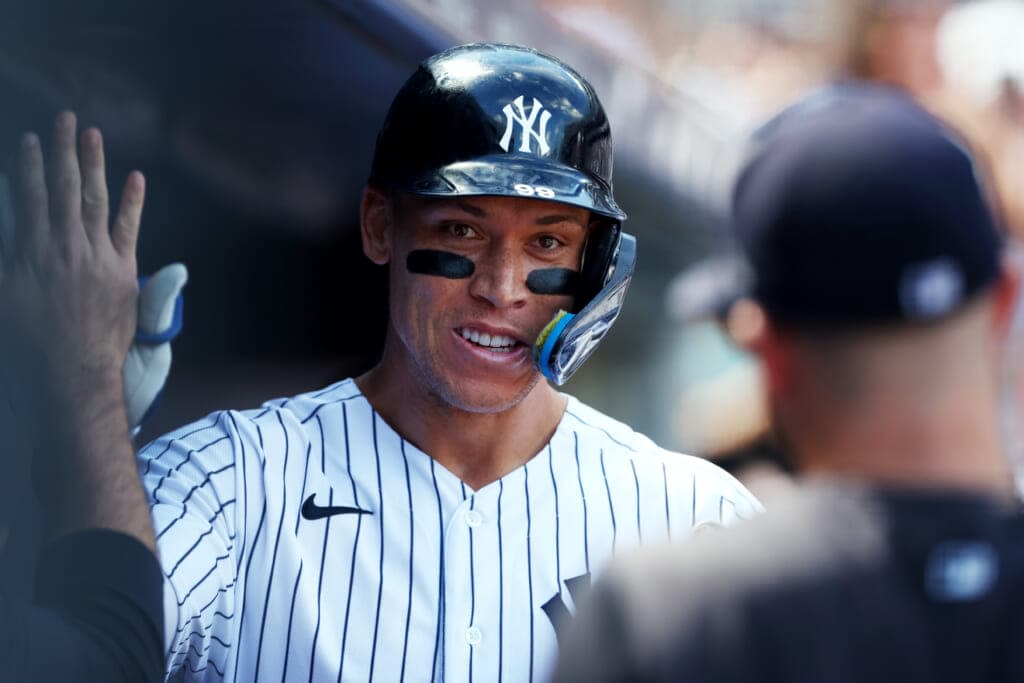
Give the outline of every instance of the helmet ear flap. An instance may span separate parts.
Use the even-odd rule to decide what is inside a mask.
[[[621,225],[616,221],[600,220],[593,223],[584,248],[581,263],[579,284],[572,312],[576,313],[593,300],[607,283],[610,277],[621,238]]]

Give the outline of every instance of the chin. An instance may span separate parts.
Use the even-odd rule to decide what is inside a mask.
[[[510,410],[525,400],[541,380],[540,372],[535,372],[528,382],[514,387],[506,387],[480,380],[455,384],[438,382],[431,393],[444,405],[465,412],[483,414],[494,414]]]

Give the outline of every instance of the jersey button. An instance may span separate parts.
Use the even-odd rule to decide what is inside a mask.
[[[465,513],[465,521],[468,526],[472,528],[479,527],[483,522],[483,516],[478,512],[474,510],[470,510]]]
[[[469,627],[466,631],[466,640],[472,647],[480,643],[482,639],[482,633],[479,628],[473,627]]]

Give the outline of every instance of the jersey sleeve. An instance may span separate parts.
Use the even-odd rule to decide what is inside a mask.
[[[144,486],[150,503],[164,580],[165,654],[168,675],[179,671],[185,678],[204,677],[207,668],[223,677],[234,637],[235,591],[242,540],[236,526],[237,469],[244,466],[245,450],[254,451],[259,447],[238,424],[245,420],[235,413],[223,412],[160,438],[140,451],[139,464]]]
[[[35,602],[31,604],[0,595],[0,656],[3,662],[3,681],[156,681],[161,677],[163,670],[160,568],[154,555],[138,541],[121,533],[103,529],[90,529],[66,535],[45,548],[39,555],[35,580]]]
[[[718,466],[702,458],[664,451],[666,465],[678,491],[678,498],[690,502],[692,525],[698,531],[708,526],[731,526],[741,521],[748,520],[764,512],[763,505],[741,482]]]

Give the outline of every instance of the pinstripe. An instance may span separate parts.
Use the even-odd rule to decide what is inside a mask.
[[[384,502],[380,464],[380,455],[378,443],[377,424],[378,420],[376,410],[372,414],[373,443],[376,461],[376,467],[378,491],[378,510],[380,545],[377,604],[370,662],[370,681],[373,677],[376,656],[380,619],[380,611],[383,592],[384,560],[385,537],[384,530]]]
[[[185,605],[192,594],[213,573],[216,569],[220,561],[229,557],[230,555],[226,554],[221,556],[216,557],[213,564],[206,573],[197,581],[193,585],[186,593],[184,597],[181,601],[178,601],[178,606],[181,607]]]
[[[503,553],[501,500],[503,493],[503,480],[499,480],[499,489],[497,505],[498,557],[498,566],[499,582],[498,580],[499,614],[498,620],[499,626],[499,633],[498,646],[499,650],[498,659],[498,683],[502,681],[504,632],[504,613],[503,609],[504,601],[504,583],[503,568],[504,564]]]
[[[582,479],[582,471],[579,456],[579,439],[578,432],[574,431],[574,453],[577,470],[577,477],[582,505],[583,511],[583,523],[584,527],[583,532],[584,558],[586,571],[590,573],[589,540],[588,515],[587,502]]]
[[[287,672],[288,668],[290,647],[292,640],[292,630],[295,611],[297,593],[304,564],[300,563],[292,593],[291,606],[290,615],[286,632],[284,657],[283,662],[282,681],[287,681]]]
[[[338,670],[338,679],[340,683],[344,667],[352,594],[355,577],[356,554],[363,516],[358,514],[357,519],[355,536],[353,542],[344,624],[342,635],[341,657]],[[360,506],[355,481],[351,474],[351,454],[346,407],[343,402],[343,417],[344,437],[346,445],[346,463],[352,487],[353,500],[356,506]]]
[[[192,456],[202,452],[208,448],[229,438],[228,436],[224,436],[206,444],[200,448],[189,450],[186,457],[172,469],[168,470],[168,472],[160,478],[157,485],[152,492],[151,496],[153,500],[158,502],[157,494],[167,479],[173,474],[177,472],[186,464],[191,462]]]
[[[432,458],[430,464],[431,475],[437,501],[438,513],[439,543],[438,600],[438,608],[437,625],[435,633],[435,641],[434,656],[432,660],[431,681],[436,680],[436,668],[439,650],[443,661],[442,637],[444,614],[444,590],[445,570],[444,535],[444,522],[441,496],[436,477],[435,462]]]
[[[554,552],[556,564],[556,581],[558,586],[561,586],[562,579],[560,550],[561,546],[560,531],[560,519],[559,508],[558,489],[554,469],[554,456],[550,441],[548,445],[549,461],[549,469],[551,478],[555,510],[555,543]]]
[[[187,504],[195,492],[210,482],[212,476],[222,473],[235,467],[235,463],[232,462],[216,470],[209,472],[202,482],[192,487],[181,502],[182,510],[178,517],[173,520],[161,531],[157,534],[156,539],[158,540],[178,522],[185,517],[187,509]]]
[[[625,443],[611,435],[605,428],[597,426],[584,420],[577,414],[570,410],[566,410],[566,413],[582,424],[600,432],[608,439],[617,445],[633,453],[638,452],[636,448],[630,445]]]
[[[665,516],[666,524],[666,537],[671,540],[672,536],[671,529],[670,506],[670,498],[667,473],[665,463],[662,461],[662,471],[664,491]]]
[[[267,579],[267,585],[256,656],[256,668],[253,680],[258,680],[260,667],[262,663],[262,651],[267,617],[270,610],[270,595],[272,589],[278,552],[282,531],[285,521],[285,505],[287,501],[287,465],[290,451],[288,433],[284,425],[281,413],[277,412],[278,419],[284,439],[284,462],[282,468],[282,508],[271,561],[270,573]]]
[[[199,432],[216,427],[219,421],[217,417],[211,424],[197,428],[179,437],[169,439],[163,450],[158,454],[150,459],[147,455],[146,467],[142,473],[143,477],[148,474],[153,463],[157,461],[171,449],[175,443],[179,443]],[[150,448],[147,447],[144,452]],[[159,442],[154,442],[154,445]]]
[[[305,424],[314,417],[318,417],[320,410],[325,407],[334,405],[338,403],[343,403],[353,398],[360,396],[362,394],[356,393],[355,394],[332,400],[328,402],[321,403],[308,415],[304,418],[300,420],[300,424]]]
[[[613,553],[615,552],[617,539],[617,528],[614,505],[612,499],[611,489],[608,481],[605,467],[604,452],[601,448],[600,456],[601,471],[607,495],[608,504],[611,518],[612,530],[612,545]]]
[[[405,450],[405,443],[404,439],[399,443],[403,460],[406,482],[409,507],[409,552],[408,571],[409,575],[408,584],[408,600],[403,644],[400,680],[404,680],[409,640],[409,632],[411,617],[413,598],[414,564],[414,524],[412,491],[408,460]]]
[[[266,497],[264,494],[261,513],[249,552],[248,561],[246,565],[245,580],[247,586],[248,584],[253,558],[255,554],[256,547],[261,537],[261,533],[266,516],[267,509],[266,502]],[[245,621],[247,600],[250,591],[246,591],[242,593],[242,604],[239,627],[239,634],[245,633],[243,629]],[[237,673],[239,658],[242,648],[237,648],[236,653],[234,669]],[[240,440],[243,461],[246,455],[244,440]],[[261,471],[265,474],[265,459],[260,458]]]
[[[208,667],[212,667],[217,674],[222,678],[226,675],[216,666],[212,660],[207,659],[207,665],[203,667],[194,669],[190,661],[186,659],[185,664],[191,673],[195,674],[205,671]]]
[[[639,480],[637,474],[635,460],[630,459],[630,463],[634,480],[636,499],[636,521],[638,538],[642,543],[641,509],[640,504],[640,497]]]
[[[529,621],[530,627],[529,631],[530,635],[529,656],[529,680],[533,681],[534,657],[534,605],[533,590],[532,567],[532,555],[530,542],[532,521],[531,517],[528,478],[528,468],[524,468],[524,489],[526,504],[527,530],[526,538],[527,560],[527,578],[529,593],[528,609],[530,617]]]
[[[300,564],[292,594],[289,620],[287,630],[286,643],[282,676],[282,680],[287,680],[288,657],[292,640],[292,631],[298,588],[304,564],[300,558]],[[312,444],[307,444],[306,462],[299,500],[304,500],[305,498],[309,469],[311,465],[310,459]],[[296,520],[294,534],[298,535],[301,513],[296,515]],[[324,563],[321,562],[321,569]]]
[[[312,683],[315,670],[315,660],[316,644],[318,639],[322,614],[322,597],[323,579],[326,562],[327,545],[330,534],[331,517],[326,518],[322,548],[317,593],[317,616],[312,645],[310,650],[309,681]],[[326,461],[323,426],[321,419],[317,414],[317,422],[320,440],[321,462],[321,472],[326,474]],[[333,489],[330,489],[328,497],[328,506],[333,505]],[[346,454],[348,450],[348,442],[346,434],[345,444]],[[342,407],[344,416],[344,403]],[[304,491],[303,500],[305,495]]]
[[[475,625],[476,584],[474,561],[474,531],[472,527],[469,528],[469,556],[470,578],[471,605],[469,622],[471,626]],[[471,646],[469,653],[469,682],[472,683],[473,677],[473,663],[475,647]],[[475,497],[470,497],[470,510],[474,510],[475,501]],[[463,487],[463,495],[465,495],[465,490]]]
[[[185,552],[178,560],[167,575],[168,578],[172,578],[178,568],[191,553],[199,546],[201,541],[206,537],[212,534],[215,528],[212,525],[210,528],[200,534],[196,541]],[[233,504],[235,501],[234,499],[221,505],[220,507],[208,521],[211,522],[224,510],[227,505]],[[233,549],[233,545],[229,545],[228,550]]]
[[[233,587],[234,582],[223,587],[216,592],[213,598],[209,601],[186,621],[191,624],[192,620],[200,618],[203,612],[213,604],[220,595]],[[227,615],[218,610],[211,616],[211,625],[212,619],[218,617],[229,620],[234,618],[234,613]],[[175,635],[176,639],[184,630],[184,626],[176,628]],[[201,635],[202,634],[195,632],[189,635],[189,639],[195,635]],[[175,650],[172,645],[172,649],[168,651],[168,656]]]
[[[238,509],[236,505],[236,536],[238,532],[237,527],[237,523],[239,519],[241,520],[242,528],[242,536],[243,540],[242,551],[238,553],[235,570],[236,578],[241,569],[241,564],[243,559],[245,546],[244,542],[248,529],[248,490],[246,484],[246,461],[244,445],[239,438],[241,449],[241,456],[236,459],[240,464],[239,469],[240,473],[239,478],[235,481],[241,481],[242,485],[236,489],[236,499],[240,494],[243,498],[242,513],[241,517],[237,515]],[[225,413],[232,426],[232,431],[235,435],[239,434],[238,428],[234,418],[230,413]]]

